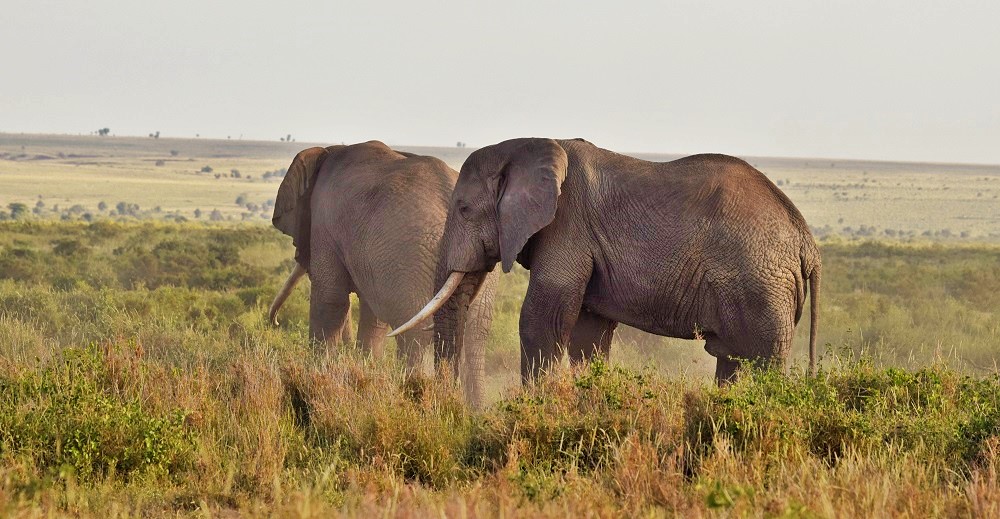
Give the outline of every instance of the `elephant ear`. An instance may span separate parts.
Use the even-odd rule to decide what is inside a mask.
[[[530,139],[512,153],[502,174],[498,205],[500,250],[503,272],[509,272],[515,260],[531,236],[552,222],[555,217],[560,187],[565,179],[568,162],[568,158],[564,149],[551,139]]]
[[[287,235],[291,236],[298,252],[308,251],[310,212],[310,197],[317,174],[328,154],[328,150],[320,147],[313,147],[299,152],[293,160],[280,186],[276,197],[272,221],[273,225]]]

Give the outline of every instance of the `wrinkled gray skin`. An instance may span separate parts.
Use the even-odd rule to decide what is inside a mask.
[[[530,280],[520,319],[522,380],[533,378],[560,355],[559,345],[568,345],[572,359],[583,359],[596,352],[606,355],[616,324],[623,323],[654,334],[687,339],[704,338],[706,351],[717,358],[716,379],[721,385],[734,378],[740,359],[748,359],[758,365],[783,364],[788,356],[794,329],[802,313],[809,279],[811,291],[810,353],[814,355],[821,258],[806,222],[790,200],[761,173],[740,159],[722,155],[698,155],[660,164],[617,154],[582,140],[514,139],[475,151],[465,162],[451,200],[438,269],[437,287],[452,272],[467,272],[456,294],[434,314],[438,355],[456,358],[456,331],[466,317],[468,294],[499,261],[506,273],[516,260],[530,270]]]
[[[280,187],[275,204],[273,224],[294,239],[298,264],[270,310],[272,320],[304,269],[311,278],[310,311],[310,334],[313,339],[331,344],[352,342],[349,293],[357,293],[361,306],[357,343],[363,351],[381,355],[388,326],[398,326],[422,307],[434,291],[435,268],[449,202],[458,174],[439,159],[394,151],[381,142],[372,141],[360,144],[306,149],[295,157]],[[475,406],[481,405],[484,370],[484,348],[492,318],[492,303],[497,278],[490,278],[470,310],[461,372],[468,400]],[[417,328],[396,338],[399,352],[411,369],[421,368],[423,348],[432,343],[432,331]]]

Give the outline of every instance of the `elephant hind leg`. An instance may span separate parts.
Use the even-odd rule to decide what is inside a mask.
[[[321,299],[315,293],[311,296],[313,300],[310,305],[310,335],[313,340],[325,344],[328,348],[338,346],[351,336],[350,315],[350,304],[349,293],[327,294]]]
[[[794,330],[794,307],[791,303],[779,304],[774,301],[765,301],[764,304],[747,304],[741,307],[732,307],[724,313],[722,321],[724,330],[717,335],[713,334],[706,337],[705,350],[717,358],[716,381],[720,386],[732,381],[739,367],[739,360],[749,360],[757,367],[764,368],[784,365],[790,349]]]
[[[328,347],[341,345],[346,338],[350,338],[352,334],[350,314],[350,294],[352,290],[351,280],[343,266],[330,259],[321,260],[314,255],[310,301],[310,338],[323,343]],[[352,339],[347,341],[353,343]]]
[[[395,337],[397,348],[397,357],[404,362],[408,371],[415,373],[424,373],[424,351],[427,345],[431,343],[429,333],[405,333]]]
[[[596,356],[607,362],[610,355],[610,348],[617,322],[592,313],[586,309],[582,309],[572,330],[568,347],[568,352],[571,363],[575,365],[590,360]]]
[[[370,307],[364,300],[360,300],[360,319],[358,333],[358,347],[363,353],[378,357],[384,355],[384,344],[386,339],[386,335],[390,329],[388,324],[379,320]]]

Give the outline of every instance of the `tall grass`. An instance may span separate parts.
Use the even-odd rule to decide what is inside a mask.
[[[317,351],[308,345],[305,289],[299,289],[286,306],[280,329],[266,324],[264,308],[289,268],[290,247],[279,234],[258,228],[154,224],[16,224],[0,225],[0,515],[155,516],[240,514],[250,516],[596,516],[853,516],[857,515],[988,516],[1000,514],[997,472],[1000,461],[1000,380],[990,367],[998,345],[996,329],[1000,283],[996,249],[985,246],[955,248],[881,244],[825,246],[824,341],[832,345],[818,377],[755,372],[727,388],[716,388],[698,374],[684,376],[672,352],[705,355],[696,344],[619,343],[612,364],[596,363],[576,370],[562,369],[532,386],[520,388],[505,367],[495,368],[494,403],[480,414],[467,410],[455,385],[436,377],[408,376],[393,357],[369,359],[351,350]],[[510,336],[525,278],[523,273],[504,278],[490,356],[515,367],[516,343]],[[955,352],[948,357],[913,346],[939,343]]]

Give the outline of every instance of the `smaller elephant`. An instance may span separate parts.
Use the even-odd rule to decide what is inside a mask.
[[[561,346],[576,343],[606,348],[618,322],[655,334],[686,339],[704,338],[706,351],[717,358],[715,378],[719,384],[732,380],[742,359],[759,365],[784,364],[809,290],[811,298],[810,369],[814,365],[821,255],[805,220],[790,200],[763,174],[739,158],[714,154],[697,155],[663,163],[644,161],[602,149],[582,139],[563,140],[529,138],[506,141],[474,151],[464,163],[451,200],[438,267],[440,293],[397,334],[433,314],[438,354],[454,358],[456,338],[468,307],[468,297],[499,262],[507,273],[516,260],[531,272],[520,320],[522,380],[528,381],[559,357]]]
[[[294,240],[296,265],[270,307],[269,318],[275,323],[278,311],[298,281],[307,273],[311,279],[310,306],[310,336],[317,341],[336,344],[352,342],[349,294],[356,293],[360,302],[360,321],[356,343],[364,351],[380,355],[389,326],[399,326],[434,293],[435,268],[449,201],[458,173],[436,158],[395,151],[377,140],[359,144],[305,149],[294,158],[278,190],[272,223]],[[485,344],[492,320],[492,305],[497,279],[492,277],[470,304],[472,317],[463,330],[464,346],[460,370],[469,402],[478,407],[482,402]],[[422,370],[424,347],[433,343],[430,330],[412,330],[397,339],[397,351],[411,370]]]

